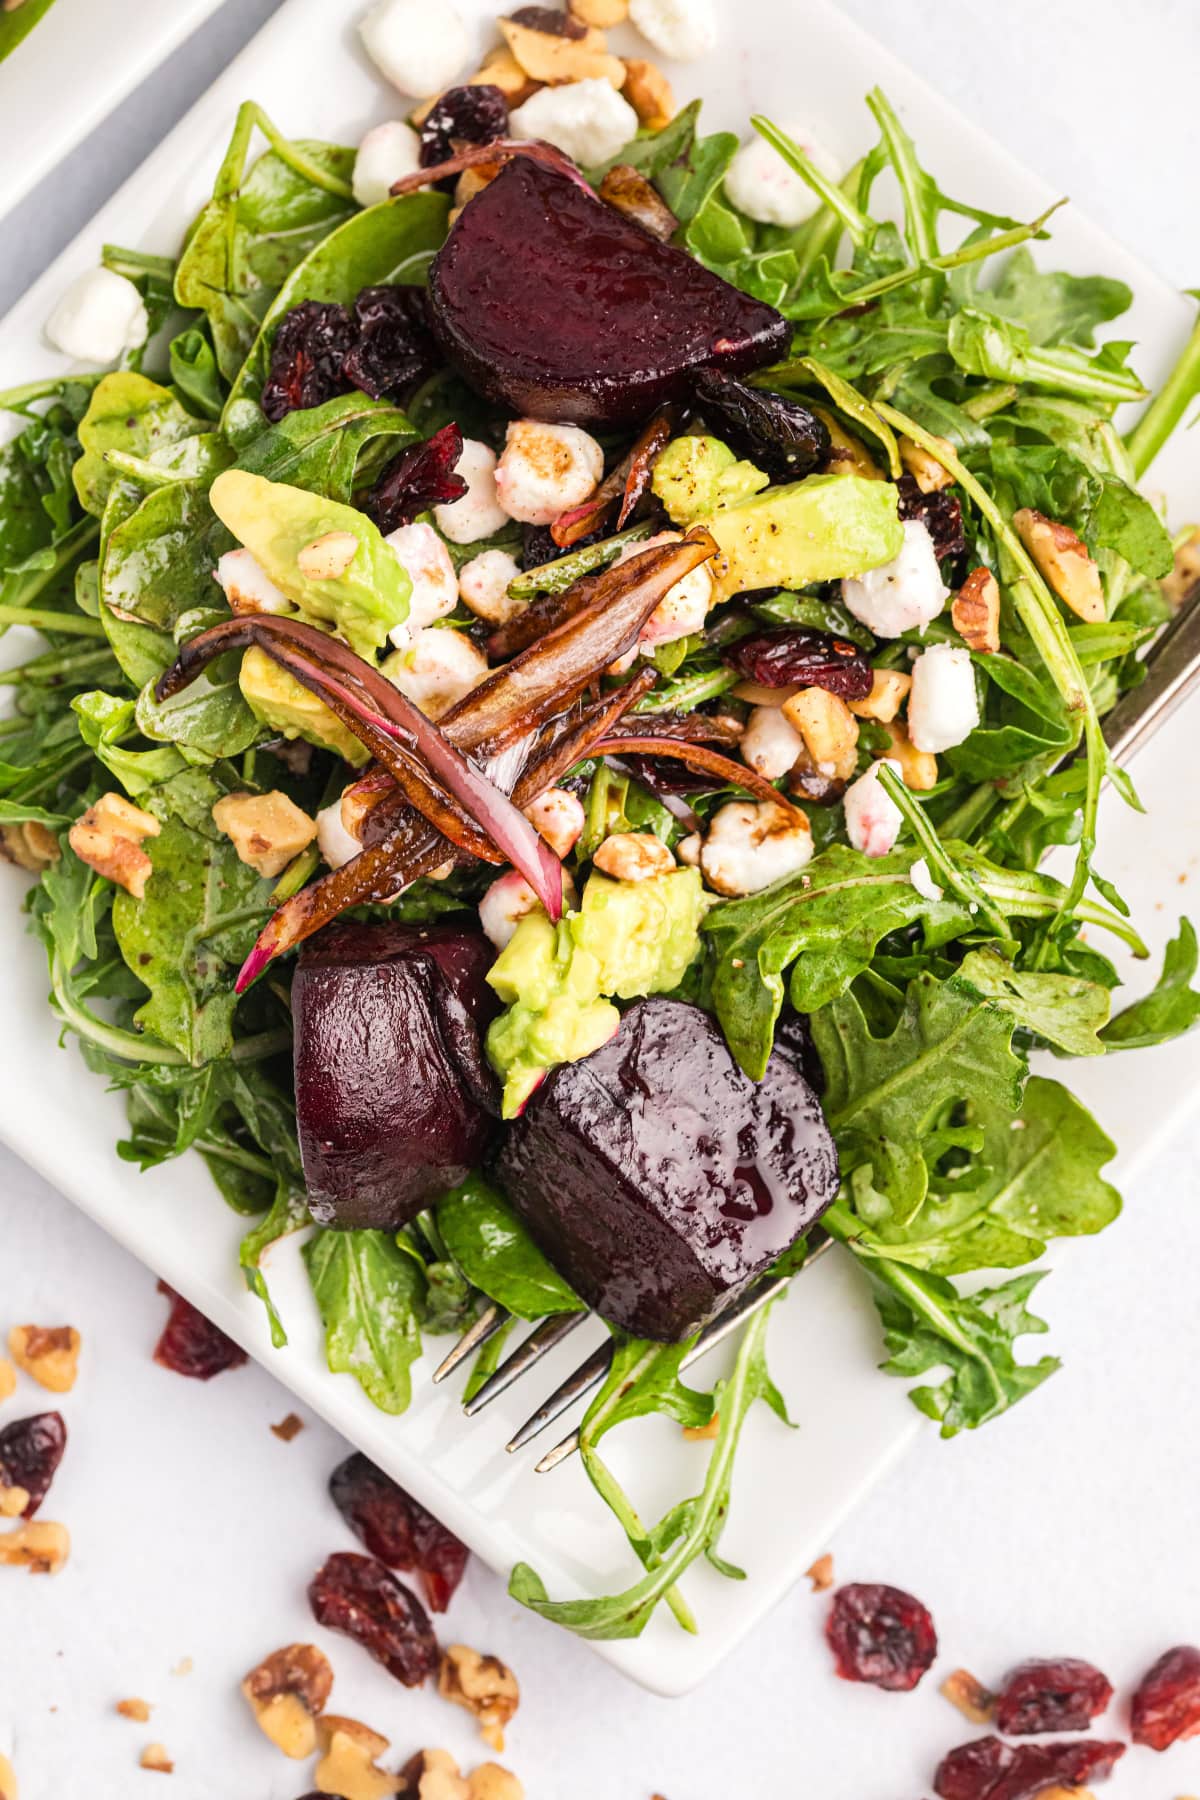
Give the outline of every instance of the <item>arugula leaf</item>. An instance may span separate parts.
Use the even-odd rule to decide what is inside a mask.
[[[312,1223],[303,1186],[297,1187],[282,1179],[278,1183],[275,1199],[269,1211],[243,1238],[239,1247],[239,1263],[249,1290],[259,1298],[267,1311],[273,1348],[280,1348],[287,1344],[287,1334],[270,1294],[261,1265],[262,1257],[272,1244]]]
[[[1173,556],[1170,536],[1151,503],[1120,477],[1094,469],[1062,445],[1016,445],[997,443],[990,454],[993,474],[1012,489],[1015,506],[1029,506],[1073,527],[1093,552],[1104,549],[1114,551],[1142,573],[1158,579],[1171,571]]]
[[[1019,971],[993,949],[971,951],[960,965],[959,975],[984,996],[1007,1009],[1019,1025],[1071,1056],[1103,1055],[1105,1044],[1098,1034],[1108,1021],[1112,999],[1105,985],[1070,974]]]
[[[1168,943],[1159,980],[1151,992],[1116,1015],[1101,1033],[1104,1046],[1113,1050],[1133,1049],[1168,1042],[1192,1029],[1200,1019],[1200,993],[1189,985],[1197,973],[1198,951],[1196,930],[1188,919],[1180,918],[1178,935]]]
[[[1033,345],[1069,343],[1092,348],[1096,329],[1124,313],[1132,303],[1132,293],[1126,283],[1106,276],[1078,276],[1064,272],[1039,270],[1029,249],[1022,246],[1007,259],[997,280],[980,296],[977,267],[962,270],[951,281],[960,303],[971,306],[978,298],[987,311],[1015,321],[1025,328]]]
[[[411,1367],[421,1354],[419,1321],[425,1285],[419,1262],[400,1248],[390,1233],[368,1230],[341,1231],[320,1229],[304,1244],[302,1252],[325,1331],[327,1359],[331,1372],[353,1374],[372,1403],[391,1416],[405,1412],[411,1400]]]
[[[474,1175],[438,1203],[436,1220],[447,1249],[470,1283],[519,1318],[532,1319],[585,1310],[579,1299],[536,1246],[520,1218],[505,1198],[480,1175]]]

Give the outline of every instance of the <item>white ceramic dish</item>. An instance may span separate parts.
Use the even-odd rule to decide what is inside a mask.
[[[502,1573],[522,1557],[537,1566],[553,1595],[612,1591],[633,1578],[623,1541],[576,1463],[543,1478],[501,1449],[512,1428],[587,1347],[573,1338],[543,1375],[469,1426],[446,1390],[435,1393],[418,1370],[414,1407],[399,1421],[375,1411],[351,1379],[326,1373],[318,1324],[294,1239],[273,1251],[268,1275],[292,1338],[284,1352],[271,1351],[262,1309],[240,1289],[235,1253],[241,1222],[222,1207],[201,1165],[188,1159],[142,1177],[114,1155],[124,1124],[121,1105],[55,1037],[41,957],[24,935],[15,873],[0,902],[0,1137],[273,1369],[286,1384],[411,1489]],[[879,1478],[920,1428],[900,1383],[875,1372],[880,1348],[873,1310],[856,1272],[831,1256],[800,1283],[773,1323],[772,1365],[801,1429],[790,1433],[760,1408],[748,1425],[723,1552],[749,1569],[746,1583],[727,1582],[703,1567],[686,1578],[702,1632],[688,1638],[663,1611],[639,1641],[597,1648],[628,1675],[662,1694],[680,1694],[699,1682],[795,1581],[866,1486]],[[206,193],[240,100],[256,97],[286,130],[352,142],[368,124],[397,111],[359,53],[349,7],[336,27],[327,0],[290,0],[153,157],[14,310],[0,332],[0,388],[56,366],[39,333],[55,296],[108,238],[169,252]],[[736,37],[708,62],[675,72],[679,93],[709,95],[709,123],[742,126],[753,109],[789,118],[802,111],[849,164],[869,136],[862,94],[878,81],[899,106],[928,163],[968,197],[1022,217],[1038,214],[1050,191],[926,89],[914,75],[820,0],[739,0]],[[1141,928],[1158,944],[1174,929],[1175,902],[1200,838],[1200,784],[1183,776],[1200,762],[1200,713],[1193,708],[1152,745],[1135,770],[1149,816],[1106,802],[1100,866],[1128,895]],[[1196,1051],[1187,1044],[1070,1069],[1073,1084],[1122,1142],[1120,1177],[1191,1100]],[[1137,365],[1150,380],[1161,378],[1191,319],[1188,304],[1102,234],[1067,212],[1050,253],[1067,266],[1124,276],[1139,295],[1129,331],[1142,342]],[[702,1454],[664,1424],[644,1422],[611,1439],[615,1464],[650,1517],[698,1481]],[[1200,465],[1178,445],[1156,468],[1177,522],[1200,514]],[[494,15],[492,0],[472,0],[463,9],[482,23]]]
[[[72,149],[217,8],[222,0],[58,0],[0,68],[0,215],[12,208]]]

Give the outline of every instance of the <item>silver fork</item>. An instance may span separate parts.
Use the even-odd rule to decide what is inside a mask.
[[[1104,735],[1116,764],[1125,765],[1178,708],[1200,681],[1200,594],[1194,593],[1156,640],[1146,660],[1147,675],[1141,684],[1122,698],[1104,721]],[[463,1407],[472,1418],[529,1372],[584,1322],[596,1315],[582,1311],[543,1319]],[[827,1254],[833,1240],[822,1237],[792,1277],[760,1280],[701,1332],[681,1362],[681,1370],[692,1366]],[[611,1339],[591,1353],[520,1427],[505,1447],[512,1454],[523,1448],[580,1399],[600,1385],[611,1367],[616,1347]],[[499,1305],[489,1304],[433,1373],[433,1381],[440,1384],[512,1321],[512,1315]],[[573,1431],[538,1461],[536,1471],[543,1474],[565,1462],[579,1447],[579,1431]]]

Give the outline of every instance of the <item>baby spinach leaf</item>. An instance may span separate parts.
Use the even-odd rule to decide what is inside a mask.
[[[411,1400],[411,1368],[422,1352],[419,1323],[425,1283],[419,1263],[400,1248],[389,1233],[363,1230],[345,1231],[317,1230],[304,1246],[302,1252],[325,1331],[329,1370],[354,1375],[373,1404],[392,1416],[405,1412]]]
[[[212,576],[216,561],[237,542],[211,511],[205,482],[181,481],[151,492],[129,515],[108,529],[107,518],[100,579],[102,604],[120,620],[151,626],[159,633],[171,633],[181,616],[194,608],[216,604],[221,596]],[[174,654],[173,647],[155,669],[156,674]],[[113,644],[120,658],[120,643]]]
[[[437,1224],[449,1252],[471,1284],[518,1317],[530,1319],[583,1310],[583,1304],[533,1242],[518,1214],[497,1190],[476,1174],[438,1203]]]
[[[337,397],[317,407],[296,410],[255,438],[238,459],[237,468],[297,487],[348,504],[356,486],[361,485],[360,462],[367,447],[379,442],[388,457],[418,436],[405,413],[398,408],[357,392]]]
[[[1168,943],[1159,980],[1151,992],[1116,1015],[1101,1033],[1104,1045],[1111,1050],[1133,1049],[1167,1042],[1191,1030],[1200,1019],[1200,993],[1190,985],[1197,972],[1198,960],[1197,933],[1189,920],[1181,917],[1177,936]]]
[[[82,453],[73,469],[74,485],[82,506],[96,517],[101,517],[116,475],[105,454],[114,450],[149,461],[158,453],[206,430],[204,420],[191,416],[170,391],[136,372],[128,370],[107,374],[95,385],[87,411],[77,427]]]
[[[137,699],[136,726],[146,737],[179,746],[190,758],[209,760],[238,756],[264,734],[262,726],[243,696],[237,680],[238,657],[220,659],[180,693],[161,703],[155,698],[153,681],[149,681]]]
[[[80,734],[105,768],[115,775],[131,798],[139,799],[151,789],[180,772],[185,766],[182,756],[173,747],[144,752],[122,748],[121,740],[135,732],[135,702],[98,690],[77,695],[72,704],[79,721]]]
[[[1098,1034],[1108,1021],[1112,999],[1106,987],[1096,982],[1067,974],[1019,971],[994,950],[970,951],[960,966],[960,975],[985,997],[1006,1008],[1018,1024],[1071,1056],[1103,1055],[1105,1045]]]
[[[225,397],[224,385],[217,366],[215,354],[210,340],[199,327],[190,327],[173,338],[168,348],[169,369],[172,383],[195,416],[215,422],[220,419]]]

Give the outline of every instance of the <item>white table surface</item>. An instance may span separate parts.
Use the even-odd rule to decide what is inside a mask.
[[[934,1610],[943,1649],[936,1671],[912,1697],[834,1682],[820,1631],[826,1603],[797,1590],[708,1685],[685,1701],[658,1701],[633,1688],[578,1644],[519,1611],[489,1574],[473,1567],[442,1633],[504,1656],[519,1674],[525,1698],[505,1758],[539,1800],[755,1800],[768,1794],[817,1800],[917,1800],[944,1750],[973,1733],[936,1692],[936,1679],[960,1664],[991,1681],[1025,1655],[1075,1654],[1096,1659],[1118,1686],[1112,1729],[1124,1730],[1129,1686],[1164,1647],[1200,1638],[1200,1438],[1195,1371],[1200,1365],[1198,1131],[1194,1126],[1141,1172],[1121,1223],[1074,1253],[1041,1293],[1067,1368],[1003,1423],[945,1445],[930,1435],[857,1512],[832,1545],[839,1579],[884,1580],[913,1589]],[[288,1445],[267,1430],[291,1408],[290,1397],[257,1367],[187,1385],[149,1360],[165,1309],[150,1275],[12,1157],[0,1152],[0,1327],[23,1320],[74,1323],[85,1337],[80,1382],[62,1404],[72,1439],[45,1511],[72,1529],[73,1560],[57,1581],[0,1572],[0,1748],[12,1754],[25,1800],[118,1800],[157,1788],[136,1766],[143,1745],[161,1739],[175,1759],[174,1800],[294,1800],[310,1783],[257,1733],[235,1688],[241,1674],[275,1645],[312,1634],[303,1588],[321,1558],[349,1543],[323,1487],[344,1446],[317,1420]],[[1200,60],[1200,14],[1188,0],[1057,0],[843,0],[851,12],[1174,282],[1200,280],[1196,197],[1200,149],[1193,85]],[[275,0],[232,1],[0,228],[1,313],[274,9]],[[397,1687],[349,1643],[325,1636],[337,1673],[334,1704],[389,1734],[401,1759],[423,1744],[445,1744],[467,1764],[487,1756],[464,1713]],[[1173,1800],[1200,1791],[1200,1742],[1160,1756],[1132,1750],[1104,1792],[1117,1800]],[[155,1703],[149,1727],[118,1719],[112,1704],[130,1694]],[[54,1402],[25,1380],[3,1420]],[[64,1057],[64,1080],[86,1077]]]

